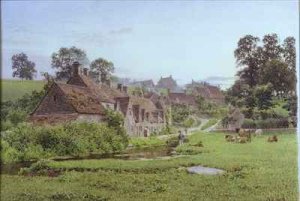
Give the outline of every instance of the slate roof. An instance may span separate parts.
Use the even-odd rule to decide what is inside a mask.
[[[196,105],[195,97],[190,95],[188,95],[184,93],[169,93],[168,96],[168,101],[171,103],[185,104],[190,105]]]

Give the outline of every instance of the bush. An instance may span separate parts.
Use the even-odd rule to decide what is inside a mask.
[[[242,128],[249,128],[254,129],[258,128],[262,129],[279,128],[288,128],[289,126],[289,122],[288,118],[283,118],[279,119],[269,118],[270,119],[261,120],[257,120],[245,119],[244,124],[243,122]]]
[[[27,113],[25,111],[18,109],[13,110],[9,111],[8,116],[7,114],[7,118],[13,125],[17,125],[17,124],[25,121],[26,119]]]
[[[257,128],[256,127],[256,122],[252,119],[244,119],[244,121],[242,125],[242,128],[253,129]]]
[[[7,156],[5,162],[13,160],[19,160],[19,161],[43,158],[47,158],[51,156],[63,156],[68,155],[72,156],[85,155],[89,153],[97,153],[102,154],[106,153],[119,152],[125,149],[128,144],[128,139],[125,133],[122,132],[122,128],[120,127],[116,129],[108,126],[105,124],[89,123],[86,122],[82,123],[70,123],[61,125],[53,126],[35,127],[29,124],[20,124],[9,131],[3,132],[1,133],[4,146],[3,154]]]

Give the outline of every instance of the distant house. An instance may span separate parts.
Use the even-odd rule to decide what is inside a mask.
[[[168,77],[164,77],[166,78],[161,77],[156,86],[158,88],[163,88],[171,90],[173,90],[177,88],[177,84],[175,80],[173,79],[171,75]]]
[[[224,104],[225,102],[225,97],[222,91],[217,87],[204,82],[203,83],[199,83],[194,81],[192,81],[192,83],[187,85],[187,89],[188,87],[189,89],[194,96],[201,96],[206,100],[210,102],[213,102],[217,104]]]
[[[142,81],[137,81],[132,83],[131,85],[133,86],[145,88],[147,91],[152,91],[154,90],[155,84],[154,84],[153,80],[146,80]]]
[[[165,113],[163,109],[158,107],[149,99],[143,97],[133,96],[129,96],[127,93],[127,87],[120,84],[118,84],[117,88],[112,88],[109,83],[98,84],[88,77],[87,69],[83,74],[79,73],[79,63],[74,63],[72,77],[64,84],[54,82],[36,108],[28,119],[34,123],[46,123],[53,124],[71,121],[86,121],[101,122],[105,120],[106,109],[109,109],[121,112],[124,116],[124,125],[129,135],[140,135],[147,136],[152,132],[163,128],[165,124]]]
[[[186,94],[185,92],[181,93],[179,93],[169,92],[167,98],[168,99],[168,103],[172,105],[173,104],[179,104],[188,106],[192,108],[196,108],[197,106],[196,100],[194,96]]]
[[[198,95],[202,96],[205,100],[216,103],[217,104],[224,104],[225,102],[225,97],[224,95],[219,88],[215,86],[208,85],[206,86],[200,86],[196,87],[193,89],[193,93],[194,95]]]

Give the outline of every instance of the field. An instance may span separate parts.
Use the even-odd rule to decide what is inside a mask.
[[[32,81],[30,80],[15,80],[3,79],[5,80],[1,80],[2,100],[3,101],[11,100],[15,100],[22,97],[25,93],[30,93],[34,90],[35,90],[39,91],[43,89],[44,83],[43,81],[39,80]]]
[[[189,137],[189,144],[184,145],[183,150],[195,149],[195,144],[201,141],[204,147],[199,147],[198,153],[174,158],[149,160],[123,160],[111,159],[50,162],[49,167],[58,170],[65,170],[59,177],[46,177],[42,176],[30,177],[11,175],[2,175],[1,190],[1,200],[210,200],[214,201],[221,200],[247,200],[251,201],[256,200],[272,201],[287,200],[298,200],[297,175],[297,145],[295,133],[278,134],[279,143],[266,143],[267,135],[254,138],[251,143],[243,144],[238,144],[225,142],[223,134],[198,132]],[[199,175],[194,175],[187,173],[185,167],[199,165],[224,169],[226,174],[217,176]]]

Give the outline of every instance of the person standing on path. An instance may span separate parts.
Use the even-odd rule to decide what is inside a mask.
[[[178,138],[179,140],[179,145],[181,145],[185,142],[184,141],[185,136],[181,130],[180,129]]]

